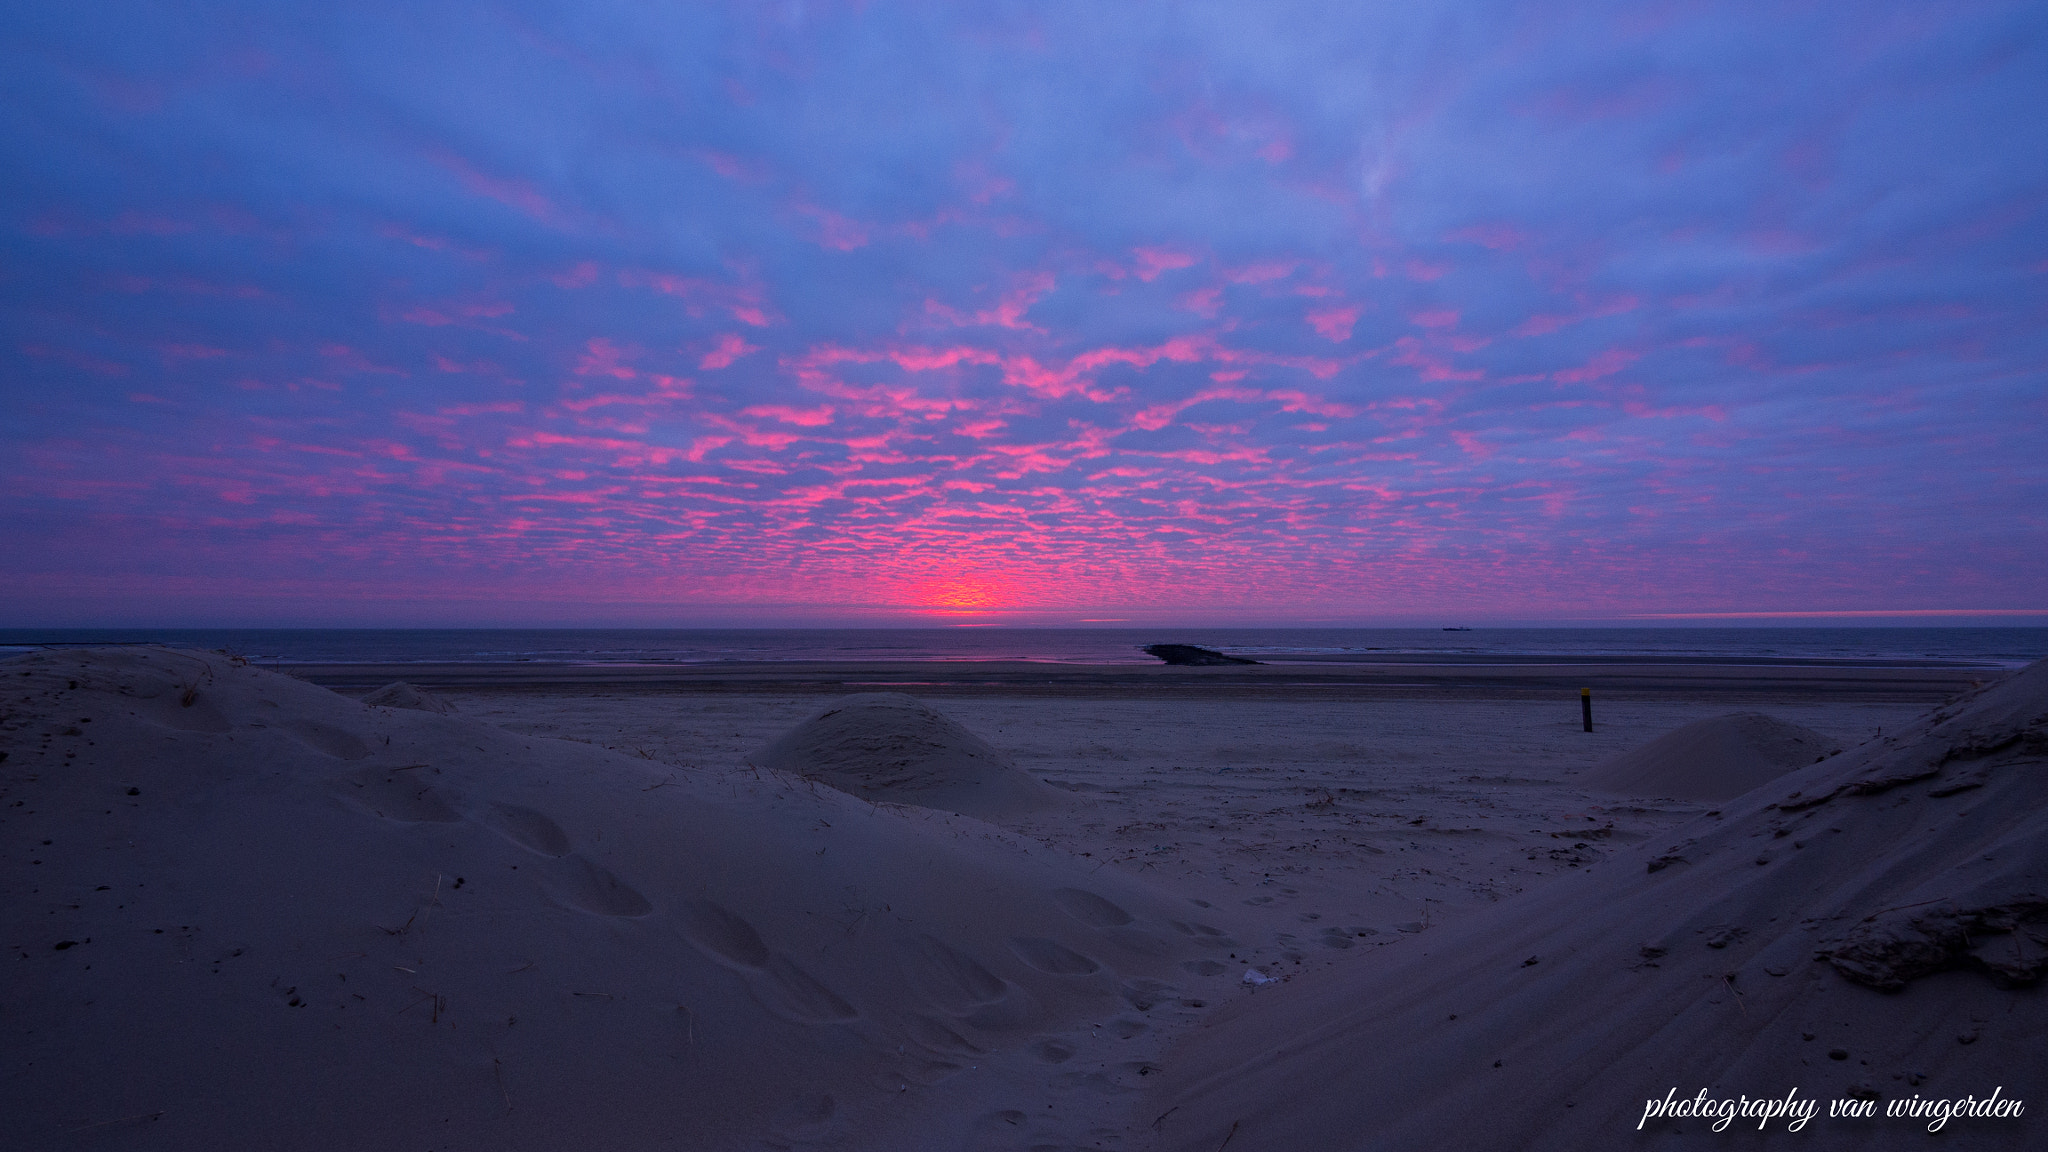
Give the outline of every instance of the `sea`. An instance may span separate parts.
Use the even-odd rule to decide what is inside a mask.
[[[2016,668],[2048,656],[2048,627],[1844,627],[1410,628],[1181,628],[1163,627],[1080,629],[978,627],[745,629],[42,629],[0,630],[0,658],[41,649],[114,644],[154,644],[230,652],[254,661],[294,664],[483,664],[648,665],[776,662],[971,661],[1004,660],[1088,665],[1158,663],[1142,649],[1155,643],[1189,644],[1269,663],[1515,664],[1566,663],[1783,664],[1860,666]]]

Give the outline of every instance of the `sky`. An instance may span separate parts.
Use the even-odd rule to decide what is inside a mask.
[[[2048,24],[2039,3],[1793,2],[726,3],[100,3],[11,4],[0,57],[0,625],[299,625],[1567,621],[2004,621],[2048,618]]]

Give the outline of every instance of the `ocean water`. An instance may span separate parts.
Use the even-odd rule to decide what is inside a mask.
[[[1551,658],[1564,661],[1712,662],[2020,666],[2048,655],[2048,628],[1747,628],[1247,629],[1217,628],[1059,629],[957,628],[681,630],[622,629],[432,630],[237,629],[0,630],[0,657],[52,646],[145,643],[228,651],[268,663],[466,663],[649,664],[805,661],[942,661],[1009,660],[1087,664],[1156,664],[1141,648],[1154,643],[1194,644],[1267,662],[1513,663]]]

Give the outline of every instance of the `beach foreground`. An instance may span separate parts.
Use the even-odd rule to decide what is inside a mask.
[[[2029,1094],[2044,1085],[2038,995],[1951,970],[1880,993],[1811,958],[1813,940],[1861,894],[1913,895],[1963,856],[1882,854],[1952,806],[1994,856],[2041,806],[2005,788],[2007,762],[2039,764],[2037,731],[1948,766],[2002,772],[1936,801],[1902,787],[1799,810],[1831,840],[1771,835],[1771,788],[1730,803],[1588,792],[1575,779],[1681,725],[1752,707],[1835,740],[1846,752],[1803,771],[1819,779],[1924,743],[1928,706],[1989,673],[1951,670],[1347,670],[1073,669],[717,669],[696,681],[510,670],[433,687],[455,712],[379,707],[219,656],[134,648],[46,654],[5,662],[6,940],[22,973],[5,994],[13,1062],[1,1091],[32,1146],[570,1148],[1260,1148],[1662,1143],[1699,1122],[1634,1129],[1650,1079],[1727,1094]],[[1042,789],[972,817],[858,798],[750,760],[843,692],[923,696]],[[1829,1122],[1824,1112],[1793,1140],[1836,1147],[1931,1140],[1904,1121]],[[2026,1119],[1955,1122],[1968,1146],[2026,1147]],[[1581,732],[1573,679],[1600,682],[1598,730]],[[358,696],[388,675],[322,673]],[[1809,910],[1819,884],[1843,906]]]

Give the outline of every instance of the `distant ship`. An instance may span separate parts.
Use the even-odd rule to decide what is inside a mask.
[[[1468,627],[1461,627],[1454,626],[1450,627],[1445,627],[1441,630],[1449,632],[1456,632],[1473,631]]]

